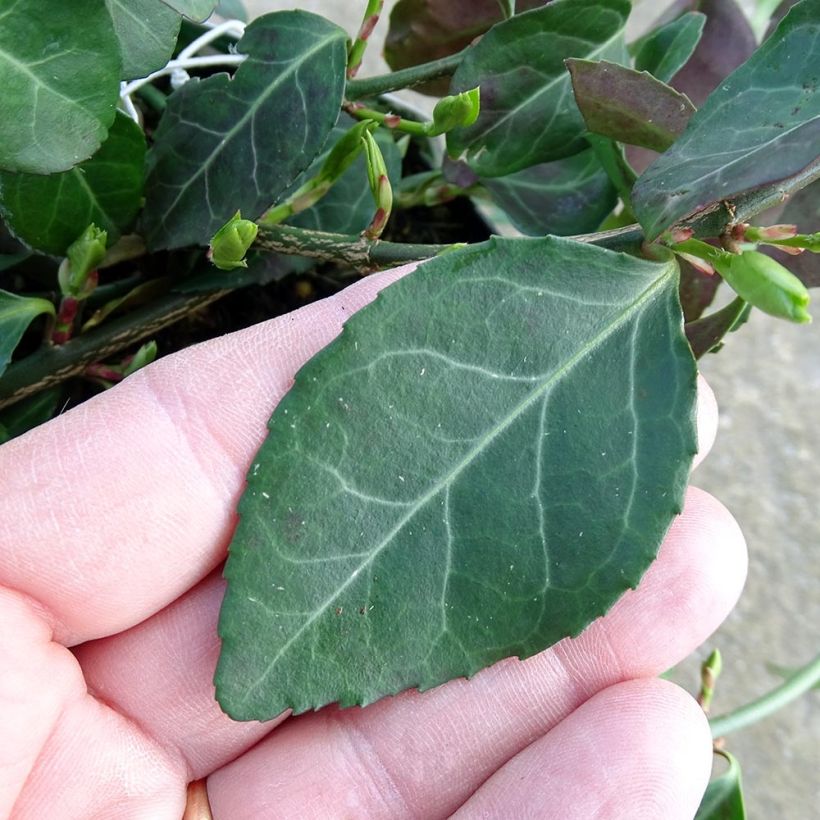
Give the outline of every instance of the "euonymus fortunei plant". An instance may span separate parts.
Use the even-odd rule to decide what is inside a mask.
[[[754,308],[799,324],[810,320],[808,288],[820,284],[820,189],[820,0],[765,4],[753,21],[760,45],[733,0],[679,0],[653,30],[628,42],[629,0],[465,3],[456,28],[442,1],[400,0],[393,11],[386,54],[395,72],[361,79],[360,65],[383,3],[362,1],[362,23],[355,38],[321,16],[299,10],[270,13],[251,22],[199,23],[215,9],[209,0],[144,0],[137,16],[116,0],[40,0],[36,20],[25,3],[0,0],[0,215],[0,437],[10,438],[49,418],[66,400],[112,384],[154,359],[157,334],[229,293],[306,272],[330,286],[395,263],[426,260],[349,321],[340,337],[305,366],[271,418],[270,431],[251,468],[227,565],[216,698],[232,718],[259,720],[337,703],[363,704],[410,687],[428,688],[510,656],[527,657],[586,627],[642,578],[681,503],[693,453],[696,358],[719,348]],[[710,75],[717,27],[738,26],[728,51],[735,68],[727,77]],[[737,802],[736,760],[704,805],[702,817]],[[426,114],[392,93],[412,86],[438,98]],[[783,684],[791,696],[817,680],[817,662]],[[720,282],[735,296],[709,311]],[[719,672],[714,657],[704,669],[705,691]]]

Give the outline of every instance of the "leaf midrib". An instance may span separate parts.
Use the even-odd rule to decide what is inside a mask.
[[[465,147],[472,147],[478,140],[483,140],[491,133],[509,119],[542,95],[550,90],[561,81],[569,81],[569,73],[566,69],[561,73],[557,74],[554,79],[526,98],[496,121],[488,128],[482,131],[472,140],[467,143]],[[593,50],[584,59],[595,58],[616,41],[623,33],[623,24],[613,36]]]
[[[486,448],[549,389],[625,324],[643,304],[647,302],[675,271],[674,264],[668,263],[668,270],[647,288],[617,316],[609,325],[575,353],[569,360],[536,386],[530,395],[522,401],[472,448],[451,471],[442,478],[426,493],[414,502],[405,514],[384,538],[350,574],[347,580],[328,598],[317,607],[314,612],[281,647],[249,687],[239,703],[243,706],[269,674],[277,662],[289,649],[360,575],[361,571],[374,561],[392,542],[395,537],[412,518],[443,490],[447,488],[473,461]]]
[[[255,103],[243,114],[232,128],[227,131],[207,160],[200,165],[195,173],[180,187],[177,195],[169,206],[165,210],[161,224],[165,224],[169,216],[176,207],[179,201],[195,181],[199,179],[210,167],[214,161],[228,146],[231,141],[250,118],[254,117],[259,109],[275,90],[279,88],[292,74],[296,73],[309,58],[329,45],[338,37],[342,37],[344,33],[340,31],[331,33],[321,39],[319,43],[304,53],[299,60],[294,61],[267,86],[263,94],[257,97]],[[253,55],[249,55],[238,71],[255,59]]]

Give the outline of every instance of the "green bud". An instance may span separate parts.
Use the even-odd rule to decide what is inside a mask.
[[[465,127],[473,124],[478,117],[480,109],[480,90],[478,86],[467,91],[451,96],[444,97],[438,102],[433,111],[433,119],[428,128],[428,136],[436,136],[445,133],[457,127]]]
[[[85,230],[67,249],[66,258],[61,264],[58,271],[58,280],[62,295],[82,299],[86,298],[97,283],[88,274],[95,271],[105,256],[106,252],[107,232],[98,228],[93,222]]]
[[[322,166],[319,176],[332,182],[338,179],[357,158],[363,149],[363,138],[365,133],[372,132],[379,124],[372,120],[365,120],[355,124],[338,140],[331,150]]]
[[[393,201],[392,187],[388,176],[385,162],[378,144],[373,136],[369,131],[365,131],[362,138],[366,154],[368,178],[371,190],[377,210],[373,220],[364,233],[368,238],[375,239],[380,236],[391,214]]]
[[[151,363],[155,360],[157,353],[157,342],[153,340],[142,345],[124,367],[123,372],[123,377],[127,377],[133,373]]]
[[[256,237],[258,230],[258,225],[252,221],[241,218],[240,211],[237,211],[231,219],[216,232],[211,241],[208,256],[212,263],[221,270],[232,270],[239,267],[247,267],[247,263],[244,257]]]
[[[739,296],[754,306],[771,315],[798,323],[807,323],[811,321],[811,317],[807,310],[810,299],[809,293],[801,281],[785,267],[770,257],[756,251],[745,251],[740,254],[724,254],[714,261],[715,268]]]

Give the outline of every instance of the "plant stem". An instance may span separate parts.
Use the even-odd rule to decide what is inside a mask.
[[[374,97],[387,92],[413,87],[428,81],[453,74],[460,64],[470,46],[455,54],[426,63],[399,70],[386,75],[379,75],[374,77],[357,80],[352,80],[347,83],[346,96],[350,99],[360,99],[366,97]]]
[[[59,346],[45,346],[35,353],[10,365],[0,380],[0,409],[27,396],[83,372],[87,365],[125,349],[137,341],[153,335],[162,328],[175,322],[227,294],[228,289],[213,292],[192,294],[171,294],[125,316],[111,320],[96,329],[80,335]]]
[[[637,175],[627,160],[623,150],[615,141],[596,134],[588,134],[587,139],[594,151],[596,156],[615,187],[629,215],[632,215],[631,191],[637,179]]]
[[[746,727],[771,715],[815,686],[820,680],[820,655],[818,655],[780,685],[759,698],[733,711],[715,718],[710,721],[713,738],[721,737],[732,732]]]
[[[345,102],[342,107],[350,115],[359,120],[372,120],[392,130],[396,130],[422,137],[429,136],[429,123],[403,119],[395,114],[382,112],[368,108],[359,103]]]
[[[355,40],[351,45],[348,58],[347,76],[351,80],[359,70],[368,40],[378,22],[383,6],[383,0],[368,0],[360,29]]]
[[[435,256],[451,246],[443,244],[410,244],[368,239],[360,235],[347,235],[303,229],[285,225],[278,225],[273,227],[261,226],[253,248],[314,258],[326,261],[338,261],[364,273],[370,272],[378,267],[391,264],[422,260]]]
[[[137,90],[137,94],[155,111],[161,114],[165,109],[167,105],[167,96],[154,86],[149,83],[142,86]]]

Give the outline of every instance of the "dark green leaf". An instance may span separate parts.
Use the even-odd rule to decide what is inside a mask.
[[[683,136],[640,177],[633,191],[634,210],[651,241],[670,226],[728,200],[738,206],[745,195],[761,198],[781,190],[785,180],[807,174],[817,161],[820,143],[820,96],[815,88],[820,80],[817,45],[820,34],[820,0],[804,0],[793,9],[775,33],[744,65],[726,79],[692,118]]]
[[[251,249],[246,258],[247,266],[228,271],[219,270],[209,263],[200,267],[191,275],[182,279],[174,285],[173,292],[190,293],[213,291],[224,289],[238,289],[253,285],[264,285],[281,280],[292,274],[305,272],[316,264],[314,260],[303,257],[291,256],[264,251],[258,252]]]
[[[699,807],[695,820],[745,820],[746,814],[742,791],[741,771],[737,759],[729,753],[724,751],[714,753],[728,762],[729,768],[726,772],[710,782]]]
[[[0,255],[0,272],[13,267],[29,258],[33,253],[27,249],[18,253],[10,254],[4,254]]]
[[[575,100],[590,131],[627,144],[637,145],[661,152],[666,150],[683,131],[695,109],[687,98],[646,72],[640,72],[611,62],[570,59],[566,61],[571,76]]]
[[[514,17],[495,26],[466,55],[453,77],[453,93],[481,86],[481,109],[477,122],[470,127],[455,129],[447,134],[448,153],[454,157],[462,155],[478,174],[489,177],[505,175],[529,166],[569,156],[583,149],[584,122],[572,99],[569,76],[563,62],[569,57],[624,59],[623,29],[630,10],[629,0],[555,0],[548,5]]]
[[[14,404],[0,413],[0,444],[18,436],[37,426],[46,422],[53,416],[64,394],[63,386],[53,386],[33,395]]]
[[[635,56],[635,68],[639,71],[647,71],[663,82],[668,83],[678,73],[691,57],[700,41],[707,18],[703,13],[690,12],[661,27],[642,40]]]
[[[55,310],[51,302],[41,298],[25,297],[0,290],[0,375],[4,372],[17,345],[30,324],[36,317],[44,313],[54,314]]]
[[[374,215],[375,207],[369,185],[365,156],[363,152],[334,184],[329,191],[318,203],[288,220],[289,224],[317,230],[347,234],[356,234],[365,229]],[[388,176],[392,184],[397,184],[401,176],[401,155],[391,134],[383,129],[378,129],[374,135],[381,149],[387,168]],[[355,121],[343,114],[326,143],[326,149],[294,184],[293,190],[319,172],[324,161],[333,145]]]
[[[201,21],[210,16],[217,4],[217,0],[163,0],[164,3],[179,13],[194,21]]]
[[[675,262],[652,263],[575,241],[553,238],[494,240],[426,262],[350,320],[339,338],[304,367],[270,419],[270,434],[253,462],[225,572],[229,582],[220,620],[222,653],[216,675],[217,699],[234,719],[265,719],[292,707],[299,712],[336,700],[343,705],[366,702],[412,686],[425,689],[512,655],[526,657],[582,629],[636,583],[652,560],[672,517],[680,510],[694,446],[695,366],[682,332]]]
[[[498,0],[399,0],[391,12],[384,55],[391,68],[399,69],[451,55],[465,48],[477,37],[504,18]],[[449,80],[444,79],[419,86],[415,90],[441,96],[448,92]],[[516,6],[519,13],[545,4],[549,0],[519,0]]]
[[[46,175],[0,172],[0,210],[10,229],[23,241],[40,251],[56,255],[64,255],[66,249],[91,222],[107,232],[109,244],[133,221],[140,206],[144,172],[145,140],[142,130],[126,115],[119,112],[107,139],[94,156],[68,171],[58,174]]]
[[[122,78],[129,79],[146,76],[165,65],[172,55],[181,23],[180,15],[160,0],[105,0],[112,19],[122,58]]]
[[[0,118],[0,169],[43,174],[63,171],[89,157],[101,144],[114,118],[119,91],[120,57],[111,19],[98,0],[38,0],[35,11],[29,2],[5,0],[0,4],[0,84],[4,109]]]
[[[505,177],[482,179],[482,184],[490,191],[493,201],[504,210],[514,226],[523,233],[538,236],[549,234],[564,236],[595,231],[615,206],[617,199],[615,190],[592,151],[588,150],[577,155],[550,163],[536,165]]]
[[[720,349],[722,341],[727,334],[739,328],[748,318],[750,307],[742,298],[738,297],[728,305],[721,309],[690,323],[685,326],[686,335],[695,357],[700,358],[706,353]]]
[[[151,248],[172,248],[190,244],[207,244],[213,234],[238,210],[249,219],[256,219],[313,159],[324,144],[338,116],[344,90],[346,58],[346,36],[343,30],[321,17],[301,11],[267,14],[250,24],[236,49],[249,55],[231,80],[225,73],[185,84],[170,97],[149,155],[146,204],[142,227]]]
[[[687,0],[676,5],[680,8],[699,11],[706,15],[707,19],[700,42],[688,62],[675,76],[672,85],[678,90],[686,94],[696,107],[700,107],[707,98],[720,84],[722,80],[749,58],[757,48],[757,42],[744,11],[735,0]]]

